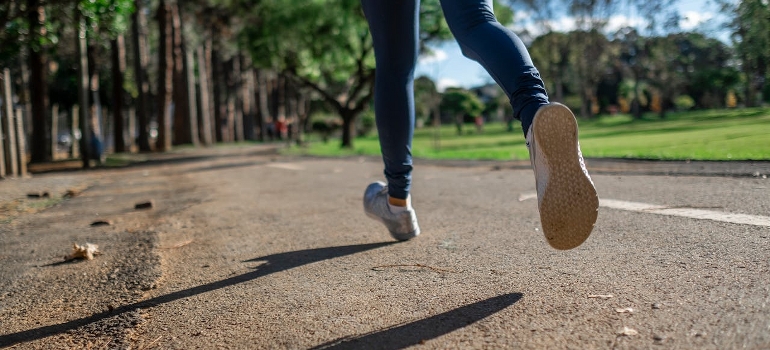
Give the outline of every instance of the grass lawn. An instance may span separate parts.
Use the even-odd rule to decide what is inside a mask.
[[[579,120],[581,148],[585,157],[596,158],[686,159],[697,160],[770,160],[770,108],[751,108],[747,109],[715,110],[671,113],[663,120],[652,114],[636,121],[628,115],[605,116],[590,120]],[[464,135],[458,136],[453,125],[442,126],[438,132],[433,126],[416,130],[412,150],[414,157],[433,159],[493,159],[497,160],[528,159],[528,153],[519,124],[512,133],[506,131],[503,123],[486,124],[484,133],[476,133],[474,125],[466,125]],[[287,149],[286,153],[328,156],[361,155],[380,155],[377,135],[354,139],[354,148],[344,150],[339,147],[339,138],[323,143],[312,137],[308,147]]]

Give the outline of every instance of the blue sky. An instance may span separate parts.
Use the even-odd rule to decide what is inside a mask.
[[[416,76],[427,75],[437,82],[437,86],[442,90],[447,87],[463,87],[467,88],[493,82],[493,80],[479,64],[463,56],[456,42],[450,41],[439,46],[435,47],[431,56],[422,55],[417,67]],[[711,36],[716,36],[724,41],[728,40],[727,33],[719,29],[721,21],[718,8],[712,1],[692,0],[679,0],[675,5],[682,18],[679,26],[684,30],[696,30],[701,31]],[[628,25],[639,26],[644,23],[631,8],[621,8],[618,15],[611,17],[608,27],[609,32]],[[523,29],[536,34],[539,30],[531,24],[526,24],[528,14],[524,11],[516,11],[516,18],[512,26],[513,30],[519,33]],[[573,21],[568,17],[563,17],[550,24],[558,31],[568,31],[573,29]]]

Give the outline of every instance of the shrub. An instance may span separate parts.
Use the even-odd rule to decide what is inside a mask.
[[[693,98],[688,95],[679,95],[674,101],[675,106],[677,110],[688,110],[694,107],[695,106],[695,102]]]

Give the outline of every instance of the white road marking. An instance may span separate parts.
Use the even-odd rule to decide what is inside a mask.
[[[738,224],[742,224],[767,227],[770,227],[770,217],[764,216],[724,212],[692,208],[680,207],[676,207],[610,199],[600,199],[600,207],[636,212],[657,214],[661,215],[683,217],[704,220],[708,220]],[[519,195],[519,201],[524,201],[537,198],[536,193],[524,193]]]
[[[739,224],[744,224],[758,226],[770,227],[770,217],[764,216],[724,212],[691,208],[671,207],[634,202],[606,199],[600,199],[600,206],[615,209],[664,215],[716,221]]]
[[[532,199],[536,199],[537,197],[537,193],[521,193],[518,199],[519,203],[520,202]]]
[[[292,163],[271,163],[266,166],[270,167],[288,170],[296,170],[294,171],[304,170],[304,167],[300,166],[300,165]]]

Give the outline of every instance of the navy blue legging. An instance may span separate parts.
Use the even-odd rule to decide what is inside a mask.
[[[413,82],[419,47],[419,0],[362,0],[363,9],[368,22],[373,40],[376,62],[374,109],[390,197],[407,199],[411,184],[412,160],[411,149],[415,118]],[[523,129],[526,133],[538,108],[548,102],[547,94],[543,83],[522,41],[512,32],[497,22],[492,9],[492,0],[440,0],[446,20],[464,55],[480,63],[502,88],[511,101],[515,118],[522,122]]]

